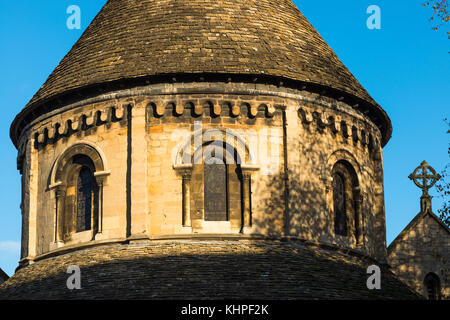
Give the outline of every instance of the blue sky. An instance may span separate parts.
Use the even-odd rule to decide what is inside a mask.
[[[422,0],[399,0],[395,1],[379,0],[322,0],[296,0],[294,2],[332,48],[343,62],[381,106],[386,110],[392,121],[394,130],[392,139],[384,149],[384,162],[387,238],[388,245],[419,211],[420,191],[407,177],[423,160],[427,160],[436,170],[441,171],[449,160],[447,152],[449,137],[443,118],[449,116],[450,70],[450,43],[444,31],[432,31],[429,20],[431,9],[422,7]],[[0,268],[12,275],[19,259],[21,226],[20,201],[20,176],[16,168],[16,151],[9,138],[9,127],[14,117],[27,103],[79,37],[106,1],[102,0],[16,0],[2,2],[0,9],[0,62],[1,66],[0,93],[3,115],[0,119],[0,164],[3,172],[0,184],[0,199],[2,206],[0,225]],[[68,15],[65,10],[71,5],[77,5],[81,8],[82,30],[70,30],[65,26]],[[369,30],[365,24],[369,16],[366,11],[370,5],[378,5],[381,10],[381,30]],[[435,198],[433,204],[435,211],[440,207],[440,200]]]

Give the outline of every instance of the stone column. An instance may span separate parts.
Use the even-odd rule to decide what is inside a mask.
[[[103,193],[104,195],[104,188],[106,181],[106,180],[110,173],[106,171],[102,171],[104,172],[98,172],[94,173],[94,174],[98,188],[98,214],[97,229],[97,233],[92,236],[97,240],[101,240],[103,235],[102,236],[103,230],[103,215],[104,209],[103,211],[104,204],[103,197],[104,199]]]
[[[183,227],[191,227],[190,206],[190,190],[191,172],[186,171],[182,173],[182,179],[183,205]]]
[[[99,195],[98,194],[99,200],[99,206],[98,211],[99,209],[98,216],[98,233],[101,234],[103,230],[103,179],[98,179]]]
[[[98,187],[98,214],[97,229],[98,227],[97,233],[101,235],[103,228],[103,196],[104,176],[96,176],[96,180]]]
[[[91,229],[90,227],[91,235],[91,241],[95,240],[96,231],[95,228],[95,201],[96,203],[95,194],[95,186],[91,191],[91,219],[90,223]]]
[[[64,205],[65,193],[66,195],[65,188],[62,186],[58,186],[55,190],[56,205],[55,212],[55,224],[54,237],[54,241],[57,248],[63,241],[62,242],[63,227]]]
[[[251,217],[251,189],[250,185],[251,181],[251,175],[248,173],[243,173],[243,177],[242,181],[243,185],[243,226],[245,228],[250,228],[252,224]]]
[[[323,180],[325,188],[324,187],[325,193],[325,202],[326,200],[325,207],[325,211],[326,215],[330,222],[331,223],[327,223],[328,233],[330,236],[334,235],[334,212],[333,191],[333,179],[330,172],[330,174],[328,175],[323,177]]]
[[[363,195],[362,195],[359,187],[355,188],[354,192],[355,196],[355,217],[357,226],[356,227],[356,237],[355,237],[357,246],[358,245],[363,245],[363,222],[364,224],[362,212],[363,208]]]

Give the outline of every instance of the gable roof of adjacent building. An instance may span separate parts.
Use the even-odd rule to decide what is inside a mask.
[[[9,279],[9,277],[0,267],[0,283],[1,283]]]
[[[419,212],[411,221],[391,243],[387,248],[388,254],[394,250],[395,246],[403,240],[407,234],[419,224],[424,218],[428,216],[446,231],[449,235],[450,237],[450,228],[437,216],[431,211],[429,210],[425,212]]]

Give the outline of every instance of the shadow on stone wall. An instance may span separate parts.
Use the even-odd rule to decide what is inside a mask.
[[[318,146],[313,142],[300,145],[299,141],[289,145],[289,155],[300,152],[300,156],[303,157],[302,162],[307,162],[306,166],[302,168],[299,163],[295,163],[292,159],[288,159],[289,167],[288,175],[289,179],[287,184],[289,194],[288,215],[287,222],[290,236],[300,236],[306,239],[310,239],[319,240],[323,238],[328,238],[332,229],[332,223],[331,218],[327,212],[326,200],[327,196],[325,187],[320,175],[329,155],[323,151],[317,151]],[[254,192],[265,195],[262,201],[253,206],[260,212],[264,212],[263,216],[258,216],[254,218],[253,222],[255,233],[265,233],[278,235],[284,234],[283,225],[285,214],[285,188],[284,173],[282,172],[276,175],[263,177],[261,183],[264,187]],[[313,168],[311,171],[307,168]]]

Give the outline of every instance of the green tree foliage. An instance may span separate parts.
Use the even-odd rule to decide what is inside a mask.
[[[441,174],[442,178],[437,182],[436,187],[440,195],[443,200],[443,204],[442,208],[438,210],[441,219],[446,225],[450,227],[450,162],[445,167]],[[445,118],[445,122],[446,122],[450,129],[450,123]],[[450,145],[449,143],[448,154],[450,158]],[[450,134],[450,130],[448,130],[446,134]]]
[[[447,23],[449,22],[450,18],[449,16],[450,6],[449,7],[450,1],[448,0],[430,0],[432,1],[427,1],[422,5],[425,7],[431,7],[433,10],[433,16],[429,19],[435,24],[432,30],[438,30],[444,27],[448,28],[447,29],[447,36],[450,40],[450,31]]]

